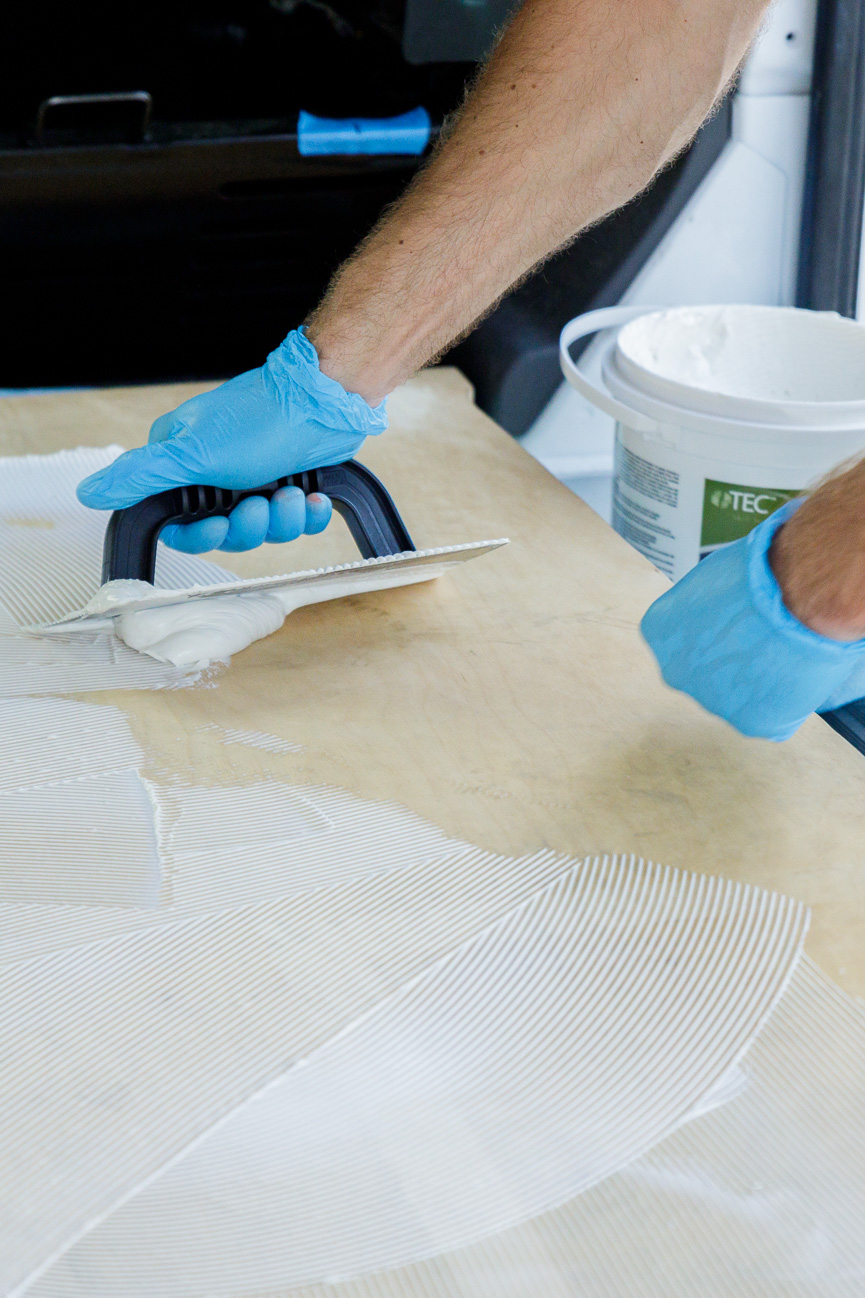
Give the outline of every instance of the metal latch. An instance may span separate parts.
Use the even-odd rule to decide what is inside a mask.
[[[39,107],[36,121],[35,138],[37,144],[46,147],[72,147],[85,145],[121,143],[133,144],[145,141],[151,119],[153,103],[151,95],[144,90],[80,95],[57,95],[44,100]]]

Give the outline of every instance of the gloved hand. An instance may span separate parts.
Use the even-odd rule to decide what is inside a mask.
[[[656,656],[666,683],[686,693],[745,734],[780,741],[792,735],[813,711],[827,711],[865,695],[865,640],[846,642],[827,638],[806,627],[787,610],[767,556],[775,533],[803,502],[799,498],[784,505],[746,537],[719,550],[701,562],[650,607],[641,623],[641,631]]]
[[[176,485],[198,484],[247,490],[301,470],[343,462],[355,453],[367,435],[381,432],[387,427],[386,402],[373,409],[360,395],[346,392],[341,385],[320,371],[316,350],[301,329],[292,331],[260,368],[240,374],[214,390],[192,398],[154,422],[147,445],[119,456],[112,464],[83,480],[77,490],[79,501],[94,509],[126,508],[146,497]],[[318,532],[328,524],[331,503],[324,497],[311,496],[307,502],[297,488],[277,492],[269,505],[262,496],[241,501],[228,519],[214,519],[163,529],[162,540],[176,548],[198,553],[216,547],[229,550],[249,549],[266,541],[292,540],[302,532]]]

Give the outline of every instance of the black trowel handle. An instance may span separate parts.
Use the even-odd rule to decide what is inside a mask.
[[[176,487],[147,498],[135,505],[113,513],[106,531],[103,554],[102,582],[120,579],[154,580],[157,541],[162,528],[171,523],[188,523],[215,516],[227,516],[240,501],[251,496],[263,496],[268,499],[282,486],[298,486],[307,494],[317,492],[330,496],[334,507],[344,518],[363,558],[379,557],[415,550],[414,545],[387,490],[369,470],[352,460],[338,465],[322,467],[288,476],[253,490],[235,490],[204,486]]]

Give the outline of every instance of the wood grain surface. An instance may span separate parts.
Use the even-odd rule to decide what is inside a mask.
[[[664,863],[760,884],[801,898],[814,909],[807,949],[826,972],[854,994],[865,995],[865,759],[816,717],[784,745],[746,739],[664,685],[637,629],[641,614],[667,584],[664,578],[473,405],[469,384],[454,370],[425,371],[391,397],[391,430],[367,442],[360,457],[388,484],[418,547],[509,536],[512,544],[431,584],[352,598],[297,611],[277,634],[252,646],[203,686],[160,693],[127,691],[85,696],[111,702],[128,713],[155,766],[183,763],[201,783],[253,780],[267,771],[294,782],[338,785],[370,799],[398,801],[461,839],[513,855],[551,846],[571,854],[631,851]],[[203,386],[173,385],[12,398],[0,401],[0,453],[10,455],[116,442],[128,447],[144,442],[151,420]],[[284,572],[357,557],[347,531],[338,519],[325,535],[243,556],[213,556],[244,575]],[[303,747],[298,753],[275,754],[221,743],[215,725],[268,731]]]

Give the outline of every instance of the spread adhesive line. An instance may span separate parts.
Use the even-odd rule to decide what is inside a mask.
[[[0,903],[0,963],[12,963],[144,928],[239,907],[267,906],[279,897],[294,897],[392,871],[449,870],[451,859],[497,861],[495,857],[462,846],[400,807],[365,802],[333,789],[297,789],[271,782],[239,788],[217,802],[218,817],[209,823],[208,836],[188,851],[179,850],[172,833],[173,811],[189,797],[191,805],[201,807],[199,795],[212,790],[173,789],[167,815],[153,784],[148,786],[156,813],[160,851],[160,885],[152,909],[117,911],[116,907],[94,904],[85,907],[29,904],[36,899],[25,895],[17,905]],[[250,801],[264,811],[264,830],[271,821],[273,832],[248,845],[242,835],[244,811]],[[74,890],[82,862],[65,856],[68,878],[60,880],[66,890]],[[211,851],[201,850],[201,843],[216,840],[220,846]]]
[[[224,1292],[176,1264],[194,1257],[196,1273],[211,1247],[244,1286],[305,1281],[405,1261],[514,1222],[612,1171],[675,1127],[728,1071],[782,990],[796,959],[806,917],[802,906],[762,891],[622,858],[574,864],[546,854],[520,862],[459,856],[419,876],[397,872],[296,900],[170,924],[0,970],[0,1027],[8,1052],[0,1126],[0,1284],[18,1294],[72,1249],[67,1277],[85,1276],[88,1296]],[[240,1210],[255,1187],[273,1179],[274,1198],[253,1241],[243,1229],[190,1251],[190,1219],[219,1205],[191,1205],[175,1245],[160,1242],[164,1265],[131,1253],[118,1291],[110,1229],[150,1200],[213,1144],[214,1200],[229,1188],[235,1121],[257,1128],[255,1104],[274,1105],[283,1120],[251,1146],[232,1201]],[[302,1137],[336,1119],[349,1094],[359,1125],[341,1118],[347,1142],[324,1151]],[[390,1114],[407,1141],[400,1165],[381,1123]],[[273,1147],[298,1160],[294,1172],[267,1153]],[[319,1194],[331,1196],[328,1212],[305,1212]],[[425,1181],[428,1155],[448,1174]],[[256,1189],[249,1228],[269,1197]],[[533,1176],[530,1153],[539,1143],[545,1153]],[[374,1061],[391,1041],[385,1076]],[[412,1126],[418,1102],[432,1125]],[[329,1168],[330,1156],[345,1179],[342,1191]],[[491,1196],[472,1194],[471,1184],[497,1188]],[[295,1237],[291,1218],[307,1226]]]
[[[735,1071],[728,1101],[695,1116],[633,1163],[556,1209],[466,1247],[411,1265],[350,1280],[333,1276],[325,1283],[299,1287],[237,1288],[231,1298],[531,1298],[805,1298],[861,1298],[865,1268],[865,1182],[865,1007],[843,993],[803,956],[769,1020]],[[85,1291],[62,1266],[31,1291],[34,1298],[80,1298]]]
[[[574,865],[545,890],[415,980],[248,1104],[72,1250],[63,1267],[62,1293],[100,1298],[217,1295],[378,1271],[485,1237],[563,1202],[627,1164],[688,1118],[746,1048],[785,982],[801,933],[801,911],[793,904],[756,892],[738,899],[733,886],[631,860]]]

